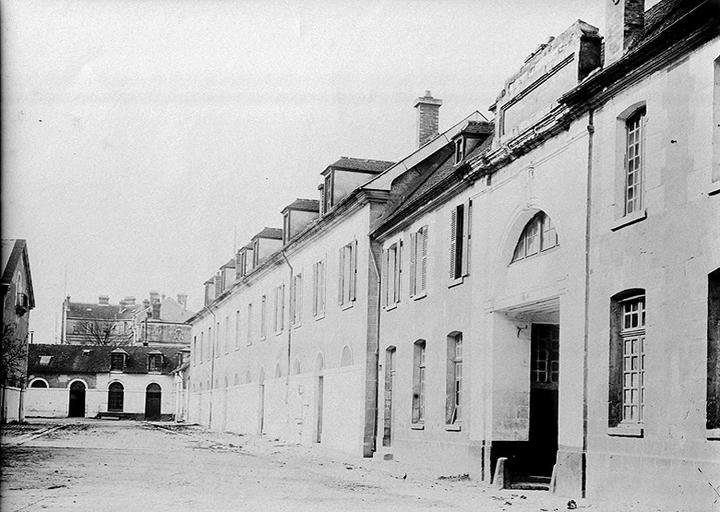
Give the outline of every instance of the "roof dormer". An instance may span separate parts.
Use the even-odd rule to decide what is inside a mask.
[[[125,369],[127,361],[128,353],[124,350],[120,348],[116,348],[110,352],[110,371],[116,371],[121,372]]]
[[[252,247],[253,267],[257,266],[266,258],[282,248],[282,229],[265,227],[264,229],[252,237]]]
[[[323,215],[327,214],[336,205],[353,191],[393,165],[394,162],[344,157],[341,158],[329,166],[322,172],[323,182],[321,190],[323,207],[322,208]]]
[[[493,123],[485,121],[470,121],[452,138],[453,148],[453,164],[456,166],[462,164],[467,156],[472,153],[475,148],[493,134]]]
[[[147,363],[148,373],[160,373],[163,367],[164,359],[163,353],[157,350],[153,350],[147,353],[148,360]]]
[[[283,245],[287,244],[293,237],[302,231],[318,217],[319,213],[319,201],[310,199],[297,199],[282,210],[283,220]]]

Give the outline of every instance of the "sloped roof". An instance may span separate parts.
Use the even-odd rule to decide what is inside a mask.
[[[235,258],[231,258],[230,260],[220,267],[221,268],[235,268],[236,264],[235,262]]]
[[[652,7],[645,12],[644,29],[636,44],[641,41],[661,31],[668,25],[680,17],[682,14],[701,2],[701,0],[663,0]]]
[[[319,212],[319,201],[314,199],[303,199],[299,198],[294,201],[285,207],[282,211],[290,209],[297,210],[315,212]]]
[[[111,346],[44,344],[29,344],[28,349],[28,374],[81,373],[106,373],[110,371],[111,353],[119,351]],[[120,349],[127,353],[126,364],[123,373],[142,374],[148,373],[148,354],[162,353],[164,357],[161,374],[169,374],[178,364],[178,348],[134,346],[124,346]],[[44,357],[50,356],[49,364],[43,365],[40,361]]]
[[[468,121],[467,125],[461,130],[461,134],[478,135],[489,135],[493,133],[494,129],[494,125],[492,122],[484,121]]]
[[[282,228],[276,228],[264,227],[261,231],[252,237],[253,240],[257,238],[275,239],[282,240]]]
[[[27,251],[27,244],[25,239],[2,239],[1,253],[2,255],[2,276],[0,281],[5,291],[5,287],[11,284],[15,271],[21,260],[24,261],[25,267],[26,281],[30,306],[30,308],[34,308],[34,292],[32,284],[32,279]]]
[[[67,317],[71,319],[81,318],[99,320],[118,320],[131,319],[139,306],[136,305],[128,307],[124,307],[114,304],[103,305],[95,303],[91,303],[69,302],[67,306]]]
[[[324,174],[330,169],[341,169],[375,173],[380,173],[395,164],[395,162],[385,161],[380,160],[362,159],[342,156],[339,160],[329,165],[323,173]]]

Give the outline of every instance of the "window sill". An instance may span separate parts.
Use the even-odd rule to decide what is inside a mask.
[[[412,423],[410,427],[411,427],[412,430],[424,430],[424,423]]]
[[[297,329],[301,327],[302,325],[302,323],[298,322],[293,325],[293,329]]]
[[[428,292],[424,291],[420,293],[413,296],[412,299],[415,300],[419,300],[426,297]]]
[[[641,210],[625,216],[615,221],[615,222],[611,227],[611,231],[615,231],[626,226],[630,225],[643,220],[647,217],[647,212],[646,208]]]
[[[714,429],[707,429],[706,432],[706,437],[709,441],[710,440],[720,441],[720,428],[716,428]]]
[[[709,197],[710,196],[720,194],[720,181],[717,181],[712,183],[708,192]]]
[[[615,427],[608,427],[607,433],[611,436],[626,437],[644,437],[644,427],[638,424],[635,425],[619,425]]]
[[[462,277],[451,280],[448,284],[448,288],[451,288],[461,284],[464,282],[464,276]]]
[[[275,336],[281,336],[283,334],[284,330],[279,330],[281,331],[276,331],[274,332]]]
[[[317,321],[325,318],[325,313],[320,314],[316,315],[315,314],[314,319]]]
[[[457,432],[461,431],[461,425],[459,424],[446,424],[445,426],[445,430],[448,431],[453,431]]]
[[[355,303],[351,301],[351,302],[346,303],[341,305],[341,310],[346,310],[352,308],[354,304]]]
[[[260,337],[259,340],[260,342],[264,342],[266,339],[266,337],[264,336]]]
[[[388,305],[383,308],[387,311],[390,311],[396,309],[399,303],[394,303],[389,305]]]

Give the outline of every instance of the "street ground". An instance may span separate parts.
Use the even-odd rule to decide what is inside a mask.
[[[569,498],[560,498],[543,491],[495,490],[461,475],[437,475],[406,467],[397,462],[363,459],[321,449],[289,445],[273,439],[207,431],[201,427],[159,423],[81,419],[35,420],[28,424],[4,426],[2,430],[2,471],[0,498],[3,511],[150,511],[168,510],[187,511],[365,511],[470,510],[474,511],[551,512],[567,510]],[[617,511],[616,507],[574,498],[579,511],[594,512]],[[636,504],[627,504],[622,510],[643,510]]]

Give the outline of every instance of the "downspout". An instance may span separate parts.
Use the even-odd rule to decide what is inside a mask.
[[[289,315],[287,329],[288,333],[287,340],[287,364],[286,379],[285,402],[287,406],[289,394],[289,380],[291,368],[291,353],[292,331],[292,324],[290,316],[292,313],[288,307]],[[293,280],[294,270],[288,259],[284,249],[281,252],[281,253],[285,262],[289,269],[289,283],[288,288],[291,298],[293,295],[293,286],[294,288]],[[297,302],[294,307],[297,308]]]
[[[214,388],[214,370],[215,348],[215,344],[213,340],[209,338],[209,342],[211,346],[211,356],[210,389],[209,414],[209,422],[208,427],[212,429],[212,415]],[[207,305],[203,307],[213,316],[213,323],[212,327],[216,327],[216,315]],[[216,337],[219,335],[215,332]]]
[[[586,188],[585,238],[584,322],[583,343],[583,395],[582,418],[583,423],[581,465],[581,495],[584,499],[586,495],[587,469],[588,409],[588,382],[589,360],[588,356],[589,338],[589,310],[590,278],[590,256],[592,200],[591,201],[592,189],[593,155],[594,133],[594,110],[590,107],[588,115],[588,146]]]
[[[369,236],[369,244],[370,254],[377,282],[376,318],[376,340],[374,368],[375,376],[375,387],[373,395],[373,425],[372,444],[371,448],[373,452],[377,451],[378,418],[379,410],[378,398],[379,388],[379,357],[380,335],[381,303],[381,274],[375,256],[373,249],[373,241],[371,236]]]

